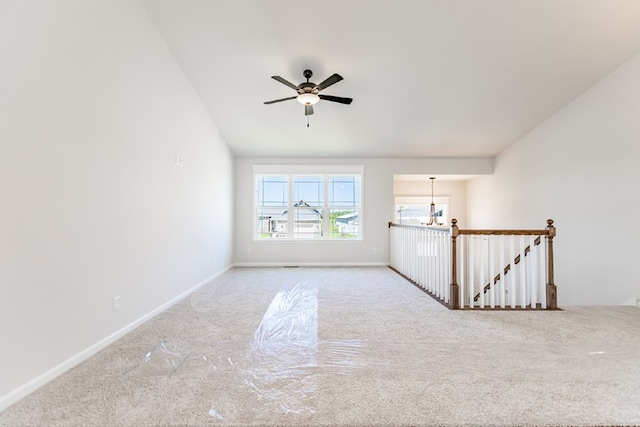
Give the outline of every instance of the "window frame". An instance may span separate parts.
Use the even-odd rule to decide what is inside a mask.
[[[363,241],[363,227],[364,165],[253,165],[253,205],[252,220],[253,224],[252,235],[253,242],[342,242]],[[288,193],[287,207],[282,207],[287,210],[286,235],[279,237],[260,237],[260,225],[259,208],[259,192],[258,187],[259,179],[265,176],[272,176],[287,177]],[[295,184],[295,178],[303,176],[316,177],[322,177],[323,195],[322,206],[312,206],[308,209],[315,209],[320,208],[322,219],[319,236],[313,237],[296,237],[295,223],[295,213],[308,208],[301,208],[295,205],[299,200],[294,200]],[[330,186],[330,179],[334,177],[350,177],[357,178],[359,186],[357,206],[348,206],[350,210],[357,211],[358,216],[357,223],[358,234],[354,237],[336,237],[332,235],[330,220],[331,212],[337,209],[346,208],[348,204],[340,205],[332,205],[329,200]]]

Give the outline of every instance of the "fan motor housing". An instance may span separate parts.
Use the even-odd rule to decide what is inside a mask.
[[[316,87],[316,84],[311,82],[306,82],[298,85],[299,90],[297,91],[300,93],[318,93],[318,91]]]

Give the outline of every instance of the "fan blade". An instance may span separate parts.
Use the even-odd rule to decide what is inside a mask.
[[[314,113],[312,105],[305,105],[305,116],[312,115]]]
[[[290,82],[279,76],[272,76],[273,79],[297,91],[298,91],[299,88],[297,86]]]
[[[319,90],[319,91],[324,89],[344,79],[343,78],[343,77],[338,74],[333,74],[333,75],[329,77],[315,87]]]
[[[352,98],[340,97],[318,94],[319,98],[323,100],[331,101],[340,103],[350,105],[353,100]]]
[[[297,98],[297,96],[293,96],[291,97],[290,97],[279,99],[274,100],[270,101],[264,102],[264,104],[271,104],[280,102],[288,100],[295,99]]]

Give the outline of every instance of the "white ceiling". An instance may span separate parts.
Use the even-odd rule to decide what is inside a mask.
[[[640,50],[640,1],[630,0],[293,0],[145,0],[141,1],[236,156],[337,157],[488,156],[495,155],[622,64]],[[317,83],[336,72],[345,78],[322,93],[355,98],[351,106],[324,101],[317,104],[307,129],[303,106],[293,100],[266,106],[262,102],[294,95],[294,91],[269,77],[277,74],[295,84],[305,81],[301,73],[308,67],[315,73],[311,80]]]

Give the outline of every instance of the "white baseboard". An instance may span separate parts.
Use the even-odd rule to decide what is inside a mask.
[[[341,263],[331,262],[327,263],[321,262],[296,262],[284,263],[280,262],[268,263],[241,263],[234,263],[233,267],[389,267],[389,262],[349,262]]]
[[[117,331],[63,362],[54,367],[0,398],[0,411],[4,410],[60,375],[84,361],[150,319],[209,283],[233,267],[230,265],[167,302]]]

